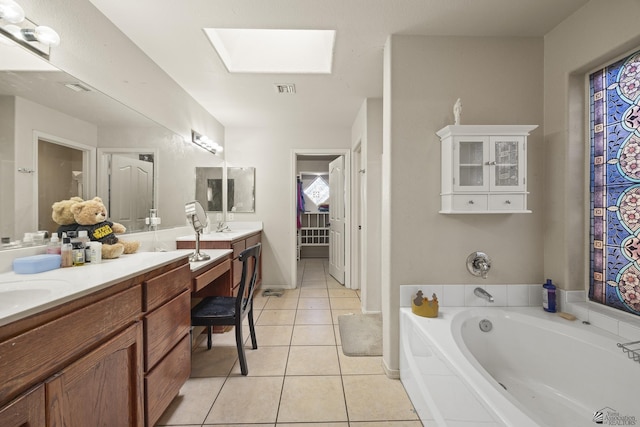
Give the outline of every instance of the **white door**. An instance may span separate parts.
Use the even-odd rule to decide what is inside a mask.
[[[112,156],[109,191],[108,212],[110,220],[122,224],[130,231],[145,229],[145,218],[149,216],[149,211],[153,206],[153,163],[115,154]]]
[[[344,156],[340,156],[329,164],[330,208],[329,206],[330,225],[329,254],[330,274],[341,284],[345,284],[345,187]]]

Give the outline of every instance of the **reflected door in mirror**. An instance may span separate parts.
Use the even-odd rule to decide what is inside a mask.
[[[112,154],[111,165],[108,208],[111,221],[120,223],[126,227],[128,231],[145,230],[145,220],[149,215],[150,210],[153,206],[153,162],[126,156]]]

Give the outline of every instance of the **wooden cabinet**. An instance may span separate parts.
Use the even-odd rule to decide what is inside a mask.
[[[144,379],[145,387],[145,424],[150,427],[155,424],[189,377],[191,366],[189,339],[190,329],[190,295],[191,273],[189,265],[185,264],[154,278],[145,281],[143,285],[144,297],[143,302],[145,313],[143,321],[144,327]]]
[[[137,322],[124,331],[62,370],[46,382],[47,425],[51,427],[58,426],[139,426],[143,424],[143,415],[142,380],[139,369],[141,360],[141,322]]]
[[[526,179],[527,135],[538,126],[521,125],[452,125],[444,128],[437,132],[441,140],[441,213],[527,213],[527,192]]]
[[[0,427],[65,426],[152,426],[166,409],[190,374],[190,296],[191,274],[188,259],[185,257],[45,311],[0,327]]]
[[[7,427],[46,427],[45,414],[45,396],[44,385],[41,384],[33,389],[26,392],[7,405],[0,409],[0,426]]]
[[[238,239],[223,241],[200,240],[200,249],[233,249],[231,264],[230,276],[227,278],[222,277],[195,295],[199,297],[212,296],[235,296],[241,279],[242,265],[238,258],[241,252],[254,245],[261,242],[261,231]],[[195,241],[177,241],[177,249],[195,249]],[[258,263],[258,275],[256,289],[260,288],[262,275],[261,268],[261,254]]]

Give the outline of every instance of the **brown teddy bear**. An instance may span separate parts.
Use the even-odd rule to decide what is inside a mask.
[[[52,205],[52,220],[59,225],[57,232],[59,238],[62,238],[63,231],[64,232],[77,230],[78,225],[75,220],[73,213],[71,211],[71,206],[79,202],[83,202],[83,199],[79,197],[72,197],[69,199],[56,202]]]
[[[117,258],[122,254],[131,254],[138,250],[140,243],[136,241],[126,241],[118,238],[115,233],[124,233],[127,229],[121,224],[112,222],[107,220],[107,211],[100,197],[94,197],[93,199],[73,204],[71,208],[75,221],[78,225],[77,231],[87,230],[90,241],[98,241],[102,243],[102,259],[109,259]]]

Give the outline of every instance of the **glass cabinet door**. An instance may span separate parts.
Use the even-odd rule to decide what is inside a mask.
[[[492,152],[490,156],[490,163],[491,169],[490,173],[491,187],[492,191],[515,191],[524,189],[524,153],[523,149],[524,139],[517,137],[493,137],[491,141]]]
[[[482,139],[459,140],[457,145],[458,155],[455,159],[454,170],[454,185],[457,190],[478,191],[486,190],[488,183],[488,174],[485,166],[487,154],[486,151],[486,141]]]

